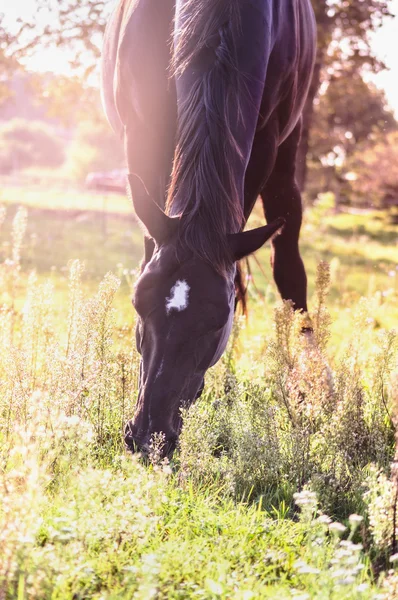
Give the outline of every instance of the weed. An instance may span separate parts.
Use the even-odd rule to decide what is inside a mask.
[[[84,284],[84,264],[76,260],[69,263],[68,300],[57,306],[57,289],[34,272],[26,274],[20,265],[27,216],[22,209],[15,217],[10,240],[2,244],[0,335],[0,598],[7,598],[247,598],[362,598],[391,597],[398,586],[393,564],[387,562],[396,547],[396,465],[393,461],[397,413],[396,334],[374,325],[380,297],[375,294],[347,316],[347,335],[338,359],[330,351],[332,320],[327,309],[330,281],[328,265],[320,263],[312,312],[314,336],[300,335],[302,315],[295,313],[289,303],[280,303],[275,311],[273,336],[249,351],[257,363],[244,367],[239,359],[244,331],[244,320],[237,322],[225,357],[209,374],[202,400],[183,412],[184,425],[179,448],[172,464],[160,459],[163,440],[161,432],[152,439],[149,465],[123,454],[122,433],[124,422],[133,413],[140,363],[134,348],[131,326],[116,328],[113,304],[120,282],[112,273],[105,276],[95,293],[87,294]],[[376,564],[388,564],[389,571],[380,578],[380,589],[371,578],[369,555]],[[362,535],[366,554],[359,542]]]

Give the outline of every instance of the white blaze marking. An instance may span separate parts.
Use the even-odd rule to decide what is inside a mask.
[[[178,280],[171,290],[170,293],[170,297],[166,298],[166,311],[168,315],[172,309],[173,310],[182,311],[186,309],[188,305],[188,299],[190,288],[186,281],[182,280]]]

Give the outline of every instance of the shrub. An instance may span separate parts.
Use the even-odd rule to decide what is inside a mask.
[[[353,155],[346,167],[352,195],[356,200],[368,205],[370,203],[374,206],[379,207],[398,206],[398,132],[394,131],[372,143],[361,144]]]
[[[34,166],[43,167],[56,167],[61,165],[64,160],[64,142],[60,137],[59,133],[55,129],[44,123],[37,121],[28,121],[21,119],[14,119],[0,127],[0,163],[2,172],[7,173]]]
[[[0,361],[0,422],[3,433],[8,438],[10,423],[28,424],[31,398],[39,389],[42,393],[41,403],[49,410],[59,411],[69,417],[75,416],[91,423],[97,444],[97,456],[108,457],[110,450],[122,449],[122,428],[128,413],[132,411],[132,389],[138,368],[132,342],[130,353],[116,350],[113,344],[113,316],[112,301],[120,282],[113,274],[106,275],[97,292],[92,298],[84,299],[81,288],[81,277],[84,267],[78,260],[69,264],[69,308],[66,322],[65,343],[59,343],[54,326],[54,298],[50,282],[39,284],[34,273],[29,276],[26,292],[26,298],[22,311],[16,310],[16,297],[21,294],[20,249],[26,223],[26,211],[20,208],[13,222],[13,245],[10,257],[6,257],[0,267],[0,281],[4,290],[0,312],[2,349]]]
[[[114,169],[120,169],[125,163],[123,143],[112,131],[107,123],[103,122],[86,122],[78,128],[76,135],[69,148],[68,152],[66,168],[75,179],[83,180],[90,171],[108,171]]]
[[[289,503],[294,492],[308,485],[317,493],[322,508],[341,518],[364,507],[363,494],[367,488],[367,475],[370,464],[375,464],[387,474],[394,450],[394,439],[387,391],[390,374],[396,358],[396,337],[394,332],[380,332],[373,340],[372,357],[361,355],[362,346],[368,333],[366,323],[372,321],[365,317],[367,307],[364,301],[353,320],[361,320],[342,360],[332,367],[326,352],[330,321],[325,305],[329,277],[328,266],[322,262],[318,270],[316,299],[314,309],[314,336],[300,336],[301,316],[293,311],[290,303],[282,303],[275,313],[275,337],[264,354],[265,378],[257,381],[231,375],[231,367],[224,359],[215,376],[225,383],[205,396],[204,400],[185,413],[180,452],[182,480],[212,483],[216,481],[237,498],[257,498],[262,495],[267,506],[283,499]]]
[[[315,333],[310,337],[299,334],[303,316],[294,312],[290,303],[282,303],[276,308],[273,340],[260,356],[264,366],[262,376],[240,371],[236,358],[238,325],[223,360],[209,374],[202,400],[185,413],[179,453],[171,465],[160,459],[161,433],[153,438],[150,466],[122,455],[122,426],[133,410],[139,370],[130,327],[122,332],[116,344],[112,302],[120,281],[108,273],[92,298],[86,298],[82,286],[83,265],[78,261],[69,263],[69,291],[64,323],[56,325],[52,285],[21,272],[20,258],[27,216],[21,208],[12,222],[12,244],[5,245],[0,270],[1,289],[0,342],[0,596],[5,598],[202,597],[249,598],[376,598],[367,563],[357,540],[361,533],[376,557],[386,559],[396,536],[396,471],[389,472],[394,449],[393,424],[397,414],[396,379],[391,378],[396,361],[395,333],[371,330],[372,299],[362,301],[353,317],[353,331],[342,360],[333,363],[327,353],[330,319],[325,305],[330,273],[324,262],[318,267],[317,292],[312,311]],[[394,571],[382,580],[385,592],[392,597],[398,586]],[[332,522],[335,515],[347,520],[346,524]],[[374,541],[366,532],[368,521]]]

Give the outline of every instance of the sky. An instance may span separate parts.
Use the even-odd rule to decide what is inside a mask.
[[[382,73],[371,76],[372,81],[379,87],[385,90],[386,96],[389,104],[398,117],[398,0],[391,0],[391,12],[396,15],[397,19],[386,19],[381,29],[373,35],[372,45],[376,55],[386,63],[388,69]],[[30,70],[47,71],[52,71],[64,74],[70,74],[69,59],[67,52],[61,49],[51,48],[38,51],[26,61],[26,65]],[[35,0],[0,0],[0,13],[4,14],[6,24],[12,25],[22,13],[27,20],[33,14],[39,23],[44,23],[48,18],[47,14],[38,15],[35,10],[36,4]],[[111,5],[116,0],[110,0]]]
[[[377,86],[385,90],[387,100],[398,117],[398,0],[394,0],[391,4],[391,12],[397,17],[394,19],[387,19],[381,29],[375,34],[372,42],[372,46],[377,56],[385,62],[388,67],[386,71],[373,76],[372,79]]]

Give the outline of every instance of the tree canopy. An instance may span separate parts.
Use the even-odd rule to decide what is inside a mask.
[[[345,177],[349,183],[346,187],[357,202],[368,205],[370,203],[376,206],[386,206],[391,203],[397,205],[398,197],[398,131],[391,132],[386,136],[380,136],[373,144],[365,143],[360,144],[347,162]]]
[[[315,100],[311,139],[309,149],[309,158],[313,161],[328,161],[334,164],[340,157],[345,158],[350,156],[358,144],[369,140],[396,128],[396,121],[388,106],[383,92],[364,80],[360,73],[356,71],[341,71],[331,77],[324,92]]]
[[[357,144],[371,141],[376,132],[390,132],[396,125],[393,115],[386,107],[385,96],[367,81],[366,73],[380,71],[385,66],[372,52],[370,33],[375,31],[390,13],[391,0],[312,0],[317,22],[318,38],[317,58],[309,95],[303,114],[303,129],[298,161],[298,177],[301,188],[305,186],[307,166],[331,170],[329,164],[344,157],[348,159],[354,151]],[[8,76],[29,53],[39,46],[62,47],[69,56],[74,67],[80,67],[76,77],[41,78],[41,101],[51,116],[62,119],[65,124],[83,121],[89,115],[91,120],[101,121],[98,92],[84,83],[84,79],[98,68],[103,32],[113,4],[104,0],[36,0],[37,11],[47,17],[39,19],[33,18],[20,23],[12,32],[0,24],[0,101],[10,91],[4,83]]]
[[[0,129],[0,157],[1,173],[7,173],[32,166],[47,167],[56,167],[62,165],[64,158],[63,142],[56,134],[53,128],[41,122],[32,121],[28,121],[21,119],[14,119],[3,125]]]
[[[312,0],[317,23],[318,40],[317,47],[317,57],[312,81],[309,94],[303,114],[303,127],[301,143],[299,151],[299,167],[298,178],[301,189],[305,188],[306,176],[307,154],[309,150],[314,108],[314,102],[319,92],[321,84],[325,85],[340,72],[349,72],[353,74],[362,74],[363,70],[378,71],[384,67],[383,63],[374,55],[369,34],[379,28],[384,18],[390,15],[391,0]],[[322,96],[318,99],[322,103]]]

